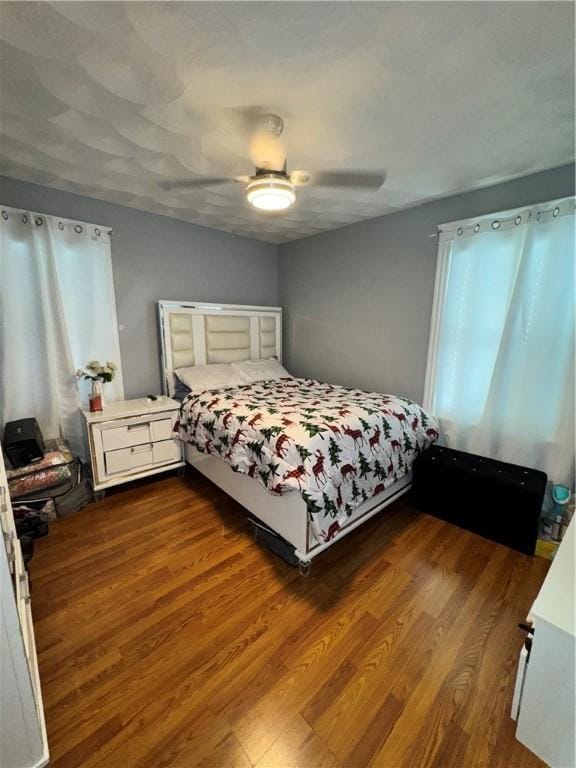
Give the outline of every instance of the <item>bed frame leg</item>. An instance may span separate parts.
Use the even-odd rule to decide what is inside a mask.
[[[305,561],[299,560],[298,563],[299,574],[304,577],[308,577],[310,574],[312,563],[311,561]]]

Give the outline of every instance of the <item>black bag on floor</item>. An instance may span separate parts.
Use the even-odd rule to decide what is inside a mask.
[[[278,556],[288,564],[294,566],[298,565],[299,561],[295,554],[295,547],[257,518],[249,514],[248,519],[252,527],[255,541],[262,544],[268,549]]]
[[[19,539],[22,555],[22,557],[25,567],[27,567],[34,554],[34,540],[31,536],[25,535],[21,535]]]
[[[20,540],[24,535],[34,539],[35,539],[47,536],[49,531],[48,524],[39,517],[35,515],[28,515],[22,518],[16,518],[15,523],[17,535]]]

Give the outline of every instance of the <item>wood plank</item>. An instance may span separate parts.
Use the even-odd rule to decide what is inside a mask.
[[[289,768],[365,768],[369,765],[446,768],[541,767],[540,761],[514,739],[514,723],[507,717],[521,638],[514,625],[524,617],[547,571],[547,561],[528,557],[413,510],[403,498],[318,558],[308,579],[253,543],[243,510],[205,479],[192,472],[183,477],[161,477],[113,490],[104,501],[51,526],[49,536],[38,541],[31,567],[35,626],[49,740],[54,768],[193,768]]]
[[[254,768],[339,768],[339,763],[326,747],[301,715],[296,715],[288,726],[278,737],[269,749],[256,764]]]

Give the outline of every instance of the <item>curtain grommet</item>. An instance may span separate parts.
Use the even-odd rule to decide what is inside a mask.
[[[35,217],[35,224],[38,226],[42,226],[43,224],[43,219],[40,217]]]
[[[474,232],[477,233],[478,233],[480,229],[480,225],[478,224],[477,223],[474,227]]]
[[[58,222],[58,227],[60,231],[63,231],[64,229],[64,224],[62,222]]]
[[[495,219],[492,223],[492,229],[496,230],[500,228],[500,222],[496,220]]]
[[[516,226],[520,224],[522,220],[522,218],[521,216],[517,216],[514,222]]]
[[[27,214],[22,214],[21,217],[22,223],[28,223],[28,218]]]
[[[558,206],[554,208],[553,213],[553,217],[557,217],[559,215],[560,209]]]
[[[8,220],[9,216],[7,212],[8,211],[3,210],[1,214],[1,215],[4,220]]]
[[[96,236],[98,236],[99,237],[101,233],[100,230],[101,229],[96,228],[94,231]]]
[[[79,234],[83,232],[81,225],[76,224],[74,228],[74,231]]]
[[[536,215],[536,220],[539,221],[540,221],[541,215],[540,211],[538,211]]]
[[[460,227],[457,230],[457,235],[461,236],[462,235],[464,230],[462,229],[464,228]]]

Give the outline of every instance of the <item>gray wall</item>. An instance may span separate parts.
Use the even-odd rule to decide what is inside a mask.
[[[438,224],[574,194],[574,165],[559,168],[441,200],[283,245],[280,249],[280,301],[285,313],[284,337],[285,363],[294,374],[371,390],[393,392],[421,402],[423,393],[438,241],[428,237]]]
[[[119,334],[126,396],[131,397],[160,392],[161,384],[158,334],[155,302],[159,299],[198,300],[265,305],[278,305],[278,246],[239,237],[196,225],[81,196],[0,176],[0,202],[5,205],[110,226],[113,230],[112,245],[113,268],[119,325],[124,327]]]
[[[280,304],[285,311],[284,360],[292,373],[369,389],[394,392],[418,400],[422,399],[434,281],[437,241],[426,236],[441,223],[574,194],[574,166],[571,165],[449,198],[290,243],[278,247],[168,218],[0,176],[0,202],[6,205],[108,225],[114,229],[112,248],[114,275],[119,322],[124,327],[119,336],[127,398],[160,391],[159,347],[155,303],[157,299],[203,300],[270,305]]]

